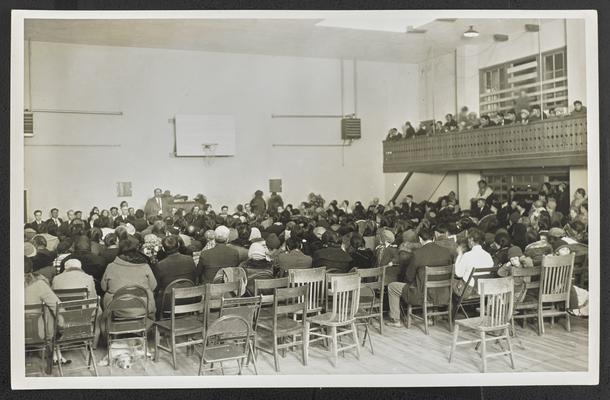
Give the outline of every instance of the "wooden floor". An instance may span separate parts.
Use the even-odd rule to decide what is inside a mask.
[[[310,353],[308,367],[301,364],[300,350],[287,353],[285,358],[280,358],[280,374],[300,375],[305,374],[384,374],[433,373],[471,373],[480,372],[481,361],[479,355],[471,345],[458,346],[453,362],[448,364],[448,357],[452,336],[443,322],[431,328],[427,337],[417,323],[411,329],[384,327],[384,336],[379,335],[376,325],[371,328],[375,355],[371,354],[368,342],[361,350],[361,359],[357,360],[353,351],[339,357],[337,368],[333,367],[329,358],[318,348],[314,347]],[[533,327],[517,328],[517,337],[512,340],[515,356],[515,370],[510,369],[508,357],[493,357],[488,360],[488,372],[541,372],[586,371],[588,362],[588,325],[586,319],[572,318],[572,331],[567,333],[562,321],[553,325],[545,324],[546,335],[538,336]],[[199,363],[198,354],[187,357],[184,349],[180,349],[178,356],[178,370],[172,369],[170,353],[161,352],[159,361],[140,360],[129,369],[97,365],[100,376],[150,376],[197,375]],[[275,374],[272,356],[259,351],[257,362],[258,374]],[[39,375],[41,362],[36,355],[26,356],[26,370],[30,376]],[[64,353],[65,358],[73,359],[70,368],[85,366],[84,358],[78,350]],[[90,376],[89,370],[84,369],[71,372],[64,370],[64,376]],[[106,353],[102,348],[95,351],[98,363],[103,359]],[[225,367],[225,374],[237,373],[234,363]],[[488,352],[501,350],[492,340],[488,346]],[[253,367],[244,368],[244,374],[254,374]],[[59,375],[56,366],[52,371],[55,376]]]

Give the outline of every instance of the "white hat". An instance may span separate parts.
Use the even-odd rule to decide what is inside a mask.
[[[72,258],[72,259],[67,260],[65,263],[65,268],[82,268],[82,264],[80,260]]]
[[[215,230],[215,234],[216,234],[215,240],[219,242],[226,242],[228,239],[230,232],[229,228],[223,225],[219,225]]]

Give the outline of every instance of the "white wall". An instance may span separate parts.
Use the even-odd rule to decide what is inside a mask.
[[[432,119],[444,121],[444,116],[448,113],[456,114],[456,61],[455,52],[434,56],[429,60],[419,64],[420,81],[419,98],[419,117],[413,126],[416,126],[418,121]]]
[[[584,20],[578,19],[568,19],[566,22],[566,29],[567,51],[566,57],[567,61],[568,93],[568,99],[570,107],[575,100],[580,100],[586,105],[586,80],[584,74],[586,70],[586,58],[585,33],[585,25]]]
[[[218,210],[221,204],[233,205],[249,200],[256,189],[268,191],[268,178],[283,178],[284,200],[294,203],[302,201],[309,192],[321,193],[326,199],[361,199],[365,201],[384,193],[381,142],[389,127],[402,122],[417,110],[417,65],[357,62],[358,116],[362,118],[362,138],[349,147],[274,147],[273,143],[340,144],[340,121],[336,119],[272,119],[270,114],[341,114],[340,60],[95,46],[32,42],[32,96],[34,108],[102,110],[121,110],[124,116],[103,116],[56,114],[35,114],[35,138],[25,140],[25,186],[29,191],[31,208],[41,208],[47,212],[51,207],[88,209],[94,205],[108,207],[121,202],[116,193],[116,182],[133,181],[133,197],[125,199],[140,208],[156,186],[192,196],[201,191]],[[217,159],[212,166],[205,166],[201,158],[177,158],[171,155],[174,146],[173,125],[167,121],[176,114],[231,114],[236,118],[237,141],[235,157]],[[352,61],[344,62],[345,90],[344,113],[353,112]],[[105,145],[81,148],[64,145]]]
[[[570,167],[569,175],[570,183],[570,189],[573,194],[577,190],[575,189],[581,188],[585,189],[588,196],[589,191],[588,184],[587,167]]]

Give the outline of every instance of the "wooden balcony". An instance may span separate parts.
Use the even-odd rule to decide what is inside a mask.
[[[437,172],[475,169],[475,170],[524,167],[545,167],[587,165],[587,139],[586,116],[550,119],[525,125],[513,125],[418,137],[397,141],[383,142],[384,172]]]

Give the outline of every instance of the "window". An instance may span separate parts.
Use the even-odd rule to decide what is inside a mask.
[[[553,188],[560,183],[564,183],[569,186],[569,170],[564,168],[545,168],[544,170],[526,169],[502,170],[491,170],[483,172],[482,179],[486,180],[502,204],[508,200],[509,189],[514,189],[517,197],[522,198],[526,198],[530,196],[537,196],[544,182],[549,182]]]
[[[526,90],[531,104],[540,104],[542,99],[544,112],[554,108],[562,107],[567,109],[567,74],[566,49],[562,48],[542,54],[542,57],[535,55],[480,70],[480,114],[485,114],[494,111],[505,111],[514,107],[514,102],[521,90]]]

